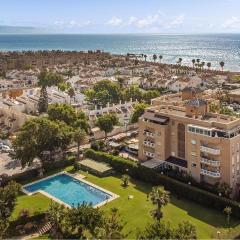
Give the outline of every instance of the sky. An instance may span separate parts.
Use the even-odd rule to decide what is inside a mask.
[[[0,0],[0,26],[34,27],[40,31],[52,33],[148,33],[240,33],[240,0],[143,0]]]

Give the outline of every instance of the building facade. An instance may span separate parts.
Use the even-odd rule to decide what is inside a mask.
[[[215,100],[202,95],[205,99],[195,97],[200,93],[194,94],[189,94],[189,88],[187,94],[183,92],[183,97],[179,94],[172,95],[153,101],[153,106],[147,109],[139,121],[139,159],[143,162],[154,160],[159,162],[159,166],[170,167],[186,172],[199,182],[203,182],[210,185],[213,185],[218,182],[223,182],[228,183],[233,190],[234,195],[239,197],[240,191],[240,119],[224,115],[209,112],[209,103]]]

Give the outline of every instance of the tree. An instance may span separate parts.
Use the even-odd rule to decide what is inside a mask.
[[[147,239],[174,239],[174,234],[172,229],[171,228],[169,223],[165,223],[164,221],[154,221],[154,223],[150,224],[148,224],[144,231],[139,233],[137,237],[137,239],[142,239],[140,240]]]
[[[75,109],[70,105],[66,104],[62,104],[56,103],[55,104],[51,104],[48,109],[48,116],[50,120],[55,121],[62,121],[69,125],[74,126],[72,125],[76,122],[77,118]]]
[[[41,88],[39,101],[38,105],[39,111],[39,113],[47,112],[48,104],[48,100],[47,87],[54,86],[52,85],[57,85],[63,82],[63,80],[62,76],[55,73],[50,72],[45,69],[39,74],[38,79],[39,80],[38,84]]]
[[[80,145],[85,141],[87,136],[85,130],[79,128],[75,130],[73,136],[74,140],[77,144],[77,161],[81,160],[80,159]]]
[[[176,228],[174,232],[174,236],[173,239],[179,239],[179,240],[183,239],[188,240],[197,239],[196,227],[187,221],[183,221],[183,223],[178,224],[178,227]]]
[[[185,240],[197,239],[196,228],[195,226],[190,223],[186,221],[177,225],[179,226],[175,229],[170,226],[169,222],[165,223],[164,221],[154,221],[154,223],[150,224],[148,224],[144,231],[139,233],[137,237],[137,239],[175,239],[180,240],[187,239]]]
[[[75,97],[75,92],[73,88],[72,87],[68,89],[68,94],[72,100],[73,97]]]
[[[147,55],[146,54],[142,57],[144,57],[146,63],[147,58]]]
[[[105,218],[102,227],[95,230],[95,234],[96,238],[101,239],[122,239],[126,238],[127,235],[123,235],[123,233],[122,232],[125,225],[125,224],[120,221],[120,217],[119,212],[117,208],[111,208],[110,212],[110,216],[106,217]]]
[[[211,62],[208,62],[207,65],[207,66],[210,71],[211,66]]]
[[[163,56],[161,55],[159,56],[160,64],[163,58]]]
[[[144,112],[148,105],[143,103],[138,103],[140,104],[136,104],[134,107],[134,111],[131,118],[131,123],[137,123],[139,118],[144,114]]]
[[[153,57],[154,62],[156,62],[157,58],[157,56],[158,55],[154,54]]]
[[[232,189],[231,188],[227,183],[223,182],[219,183],[221,182],[217,182],[215,185],[215,190],[216,188],[218,195],[219,193],[224,197],[225,197],[229,198],[231,193],[232,193]]]
[[[0,238],[3,237],[4,234],[9,224],[10,218],[13,211],[16,203],[16,199],[20,190],[20,185],[15,182],[12,181],[9,183],[4,187],[0,187]]]
[[[157,90],[149,90],[145,92],[142,94],[143,101],[144,100],[147,104],[151,104],[151,100],[155,98],[160,96],[160,92]]]
[[[49,220],[52,226],[51,231],[51,236],[56,239],[62,239],[63,237],[62,229],[61,228],[62,222],[64,218],[66,212],[64,206],[62,205],[57,204],[52,202],[50,205],[50,207],[47,213],[48,220]]]
[[[150,193],[150,198],[153,204],[156,205],[157,208],[156,209],[154,212],[153,216],[159,221],[162,217],[162,213],[161,208],[169,203],[170,199],[169,192],[165,191],[164,188],[156,186],[154,187],[153,187],[151,192]]]
[[[105,132],[105,142],[107,138],[107,133],[111,132],[113,130],[114,126],[118,124],[118,120],[116,116],[117,115],[111,114],[107,114],[100,116],[97,120],[97,125],[100,129],[100,130]]]
[[[21,161],[22,167],[28,166],[32,164],[34,159],[38,157],[42,164],[42,165],[52,156],[58,151],[60,150],[64,151],[70,143],[72,139],[72,133],[71,128],[61,121],[54,122],[46,118],[35,118],[28,121],[23,125],[18,134],[16,138],[13,142],[13,147],[15,151],[15,158]]]
[[[192,59],[193,68],[195,66],[196,60],[194,59]]]
[[[230,222],[230,218],[232,213],[232,208],[230,206],[226,206],[223,211],[227,216],[227,222],[228,226]]]
[[[180,65],[181,65],[183,59],[181,58],[179,58],[177,63]]]
[[[134,100],[141,101],[142,99],[142,95],[143,97],[142,91],[138,88],[140,87],[132,86],[131,87],[124,91],[122,95],[123,100],[128,101],[130,101],[130,99]]]
[[[226,64],[222,61],[221,60],[220,65],[222,69],[223,72],[224,69],[224,65]]]
[[[130,177],[128,175],[124,174],[122,177],[123,186],[126,187],[130,184],[129,183]]]

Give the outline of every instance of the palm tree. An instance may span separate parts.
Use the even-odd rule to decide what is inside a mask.
[[[152,190],[149,195],[151,200],[153,204],[157,206],[156,211],[155,209],[154,216],[158,221],[160,220],[162,216],[162,212],[161,210],[162,206],[164,206],[168,204],[170,200],[169,192],[165,191],[164,188],[157,186],[156,186],[152,188]]]
[[[199,64],[200,63],[200,59],[198,59],[195,61]]]
[[[227,222],[228,226],[230,222],[230,218],[232,213],[232,208],[230,206],[226,206],[223,211],[227,216]]]
[[[222,62],[220,62],[220,65],[222,69],[222,72],[225,64],[222,60]]]
[[[193,68],[194,68],[196,61],[195,59],[192,59]]]
[[[85,141],[87,136],[85,130],[79,128],[75,130],[73,136],[74,141],[77,143],[77,161],[81,160],[80,159],[80,145]]]
[[[183,59],[181,58],[179,58],[177,63],[180,65],[181,65]]]
[[[69,87],[68,94],[70,97],[70,102],[71,104],[71,99],[75,96],[75,92],[73,88],[71,87],[70,89]]]
[[[143,57],[144,57],[144,58],[146,62],[147,57],[146,53]]]
[[[161,55],[159,56],[160,64],[163,58],[163,56]]]
[[[122,177],[123,186],[126,187],[130,184],[129,183],[130,177],[126,174],[125,173]]]
[[[208,62],[207,65],[207,66],[210,71],[211,66],[211,62]]]
[[[154,54],[153,57],[154,62],[156,62],[157,56],[158,55]]]

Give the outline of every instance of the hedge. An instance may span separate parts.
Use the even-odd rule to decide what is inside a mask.
[[[69,166],[73,165],[75,160],[75,157],[72,157],[72,156],[67,159],[53,162],[44,163],[44,168],[46,172],[53,171],[51,170],[60,169]],[[37,169],[32,169],[25,171],[21,173],[10,176],[8,180],[13,180],[19,182],[26,181],[33,178],[37,177],[39,173]]]
[[[240,219],[240,203],[214,194],[209,192],[176,180],[169,177],[165,175],[160,174],[153,170],[129,160],[123,158],[118,156],[113,156],[103,152],[98,152],[90,149],[85,152],[85,156],[94,160],[99,161],[105,162],[112,166],[119,173],[123,174],[127,172],[130,176],[143,181],[150,183],[154,185],[163,185],[166,189],[180,197],[180,196],[193,201],[202,205],[216,209],[222,211],[226,206],[230,206],[232,209],[232,215]]]

